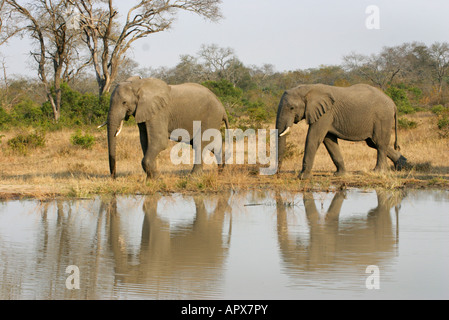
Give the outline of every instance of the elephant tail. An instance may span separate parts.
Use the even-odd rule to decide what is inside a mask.
[[[400,146],[398,144],[398,114],[396,106],[395,108],[395,126],[395,136],[394,149],[398,151],[400,150]]]
[[[226,140],[230,141],[230,139],[231,139],[229,135],[230,135],[229,129],[230,129],[228,117],[225,110],[223,115],[223,119],[222,120],[225,124],[226,129],[225,132],[225,142]],[[222,157],[221,170],[225,167],[226,161],[229,156],[226,151],[227,151],[225,145],[222,153]],[[225,144],[226,146],[226,143]]]
[[[223,118],[224,119],[222,119],[225,124],[227,130],[228,128],[229,130],[229,121],[226,113],[224,113]]]

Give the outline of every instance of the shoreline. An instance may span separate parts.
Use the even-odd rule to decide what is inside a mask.
[[[24,181],[20,183],[7,183],[0,185],[0,201],[19,200],[90,199],[99,196],[110,196],[114,195],[127,196],[133,196],[150,195],[158,193],[163,194],[212,194],[232,190],[237,191],[260,190],[269,190],[283,192],[302,192],[306,191],[319,192],[334,192],[338,190],[354,189],[369,190],[399,190],[410,189],[449,190],[449,175],[441,175],[426,173],[419,173],[387,171],[383,173],[363,172],[349,173],[343,177],[335,177],[329,172],[317,172],[310,180],[300,180],[296,178],[296,173],[288,172],[282,172],[278,175],[265,177],[260,177],[248,172],[244,182],[241,175],[235,179],[229,179],[229,173],[222,176],[217,172],[212,170],[199,175],[179,174],[174,173],[152,180],[145,182],[143,176],[139,178],[135,175],[121,175],[114,181],[110,177],[98,178],[88,177],[84,179],[67,182],[57,182],[46,185],[35,184]]]

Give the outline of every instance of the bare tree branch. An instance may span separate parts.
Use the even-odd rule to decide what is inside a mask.
[[[90,51],[99,88],[100,95],[110,91],[112,84],[116,78],[121,64],[126,59],[126,54],[134,42],[151,34],[161,32],[171,27],[178,11],[187,11],[195,13],[209,20],[216,21],[222,17],[219,8],[220,0],[139,0],[128,9],[125,22],[119,25],[118,16],[118,11],[115,7],[113,0],[84,0],[76,1],[70,0],[76,6],[80,13],[83,32],[83,40]]]

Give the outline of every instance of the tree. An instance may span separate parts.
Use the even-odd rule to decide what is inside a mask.
[[[205,45],[203,44],[198,54],[199,59],[204,67],[207,79],[205,80],[213,80],[218,81],[224,79],[236,85],[242,85],[250,76],[250,71],[236,56],[234,49],[227,47],[228,48],[220,47],[215,44]]]
[[[74,62],[75,58],[79,60],[79,52],[77,48],[78,42],[78,31],[67,24],[67,14],[70,4],[70,0],[36,0],[25,4],[21,4],[15,0],[5,0],[2,15],[7,18],[7,26],[14,26],[9,29],[6,35],[2,35],[5,42],[14,35],[29,36],[34,42],[36,48],[30,53],[37,64],[38,77],[45,87],[47,98],[52,107],[55,121],[59,120],[61,112],[61,82],[67,81],[89,63],[79,64]],[[53,78],[52,82],[49,78]]]
[[[216,21],[222,17],[219,8],[220,0],[140,0],[134,3],[125,16],[124,23],[119,20],[118,10],[114,4],[114,0],[82,0],[76,1],[72,0],[80,14],[80,22],[83,33],[83,40],[90,52],[99,88],[99,95],[109,92],[112,85],[117,76],[120,66],[126,57],[126,53],[134,42],[151,34],[161,32],[171,27],[177,12],[182,11],[192,12],[212,21]]]
[[[434,73],[437,81],[438,87],[438,103],[442,102],[441,101],[442,91],[444,82],[449,72],[449,43],[441,43],[437,42],[432,44],[429,49],[429,53],[432,58],[432,65],[434,69]]]
[[[375,85],[384,90],[392,83],[394,79],[404,74],[407,69],[407,61],[406,57],[409,53],[409,44],[405,43],[404,45],[393,47],[384,47],[381,52],[377,54],[365,55],[354,53],[352,53],[343,57],[343,67],[347,70],[352,72],[370,81]]]

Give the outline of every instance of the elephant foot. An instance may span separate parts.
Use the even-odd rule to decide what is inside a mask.
[[[337,170],[334,174],[335,177],[341,177],[347,175],[347,171],[345,170]]]
[[[311,172],[301,172],[298,177],[301,180],[306,180],[310,179],[312,175],[311,176]]]
[[[160,176],[160,173],[158,172],[149,172],[151,173],[147,173],[146,181],[156,179]]]
[[[192,175],[199,175],[203,173],[203,168],[199,166],[194,166],[194,167],[191,172]]]
[[[373,170],[373,172],[378,173],[382,173],[388,170],[388,167],[385,165],[376,165],[376,166]]]
[[[401,171],[403,169],[407,166],[407,159],[403,156],[401,155],[397,162],[395,164],[395,168],[397,171]]]

